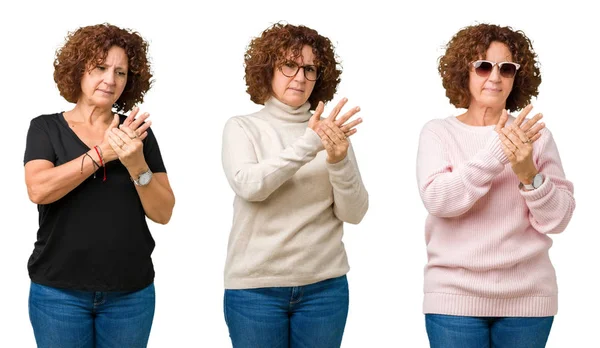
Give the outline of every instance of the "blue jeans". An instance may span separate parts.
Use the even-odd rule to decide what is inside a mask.
[[[340,347],[348,312],[349,296],[347,279],[345,275],[340,277],[329,279],[316,283],[303,286],[291,287],[276,287],[252,289],[234,290],[226,289],[224,297],[224,313],[233,347],[238,348],[329,348]]]
[[[431,348],[544,348],[548,338],[554,317],[477,317],[455,316],[435,314],[426,314],[426,328]]]
[[[155,292],[153,283],[142,290],[131,292],[98,292],[61,289],[42,285],[31,282],[29,301],[29,315],[38,347],[85,348],[129,348],[146,347],[148,340],[154,314],[155,302]]]

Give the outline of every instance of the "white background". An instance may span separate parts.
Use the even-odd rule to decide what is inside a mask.
[[[26,264],[36,238],[37,208],[27,198],[22,161],[29,120],[41,114],[66,110],[73,107],[60,97],[52,77],[55,50],[63,44],[66,33],[83,26],[105,22],[137,30],[149,42],[155,83],[141,108],[150,114],[177,201],[172,219],[167,226],[150,225],[157,244],[153,257],[156,270],[157,307],[149,347],[229,347],[230,343],[222,312],[223,270],[234,196],[223,174],[220,159],[222,129],[227,118],[258,110],[245,92],[243,56],[250,39],[278,20],[307,25],[333,40],[345,70],[334,103],[346,95],[350,106],[361,105],[363,122],[353,140],[365,185],[370,193],[370,209],[360,226],[346,226],[345,242],[349,256],[351,305],[342,347],[427,347],[422,304],[422,273],[426,258],[423,227],[426,214],[416,189],[415,164],[419,132],[425,121],[458,113],[447,101],[436,68],[443,46],[460,28],[481,22],[512,26],[526,32],[540,58],[543,81],[534,111],[541,112],[558,145],[567,177],[574,182],[577,207],[566,233],[551,237],[556,241],[550,252],[559,279],[559,310],[547,347],[588,347],[595,344],[600,303],[597,284],[599,231],[597,220],[598,176],[598,96],[600,79],[597,16],[580,1],[560,2],[560,8],[540,1],[450,1],[440,5],[423,1],[406,5],[370,0],[355,5],[339,1],[249,1],[243,4],[221,1],[199,6],[173,0],[151,5],[146,1],[81,1],[15,2],[0,11],[0,97],[4,122],[0,139],[0,176],[2,184],[0,262],[0,347],[35,347],[27,309],[29,281]]]

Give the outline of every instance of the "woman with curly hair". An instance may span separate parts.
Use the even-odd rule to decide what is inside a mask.
[[[229,118],[225,126],[223,136],[222,161],[227,180],[235,193],[233,223],[229,239],[225,271],[224,313],[233,347],[340,347],[348,310],[348,285],[346,277],[349,267],[342,239],[344,222],[358,224],[368,209],[368,195],[362,182],[357,163],[348,137],[354,134],[361,119],[348,120],[360,110],[356,107],[337,117],[346,102],[345,98],[335,107],[328,118],[321,119],[325,103],[333,98],[341,75],[331,41],[310,28],[277,23],[252,40],[245,55],[245,75],[247,90],[253,102],[264,105],[260,111],[249,115]]]
[[[523,32],[495,25],[480,24],[461,29],[448,43],[445,54],[439,59],[439,70],[446,93],[453,106],[467,110],[459,116],[433,120],[425,125],[421,133],[417,161],[418,184],[422,200],[429,214],[425,226],[428,262],[425,268],[424,305],[427,332],[432,347],[490,347],[533,348],[545,346],[557,307],[557,287],[555,273],[548,252],[553,240],[547,235],[564,231],[574,211],[573,185],[565,177],[557,147],[550,132],[540,123],[541,113],[525,121],[532,108],[529,104],[532,97],[537,96],[541,79],[536,57],[530,41]],[[522,110],[516,119],[506,111]]]
[[[150,86],[152,76],[147,56],[147,44],[138,33],[107,24],[81,27],[68,35],[65,45],[56,53],[54,77],[61,95],[76,106],[69,111],[39,116],[32,120],[27,136],[25,155],[25,177],[29,198],[38,205],[39,225],[35,246],[28,263],[31,284],[29,302],[30,317],[38,347],[146,347],[154,315],[155,297],[153,284],[154,272],[151,257],[154,245],[145,217],[162,224],[169,222],[175,202],[156,139],[151,130],[147,112],[135,118],[139,110],[135,107],[128,117],[112,113],[114,109],[126,112],[142,101]]]

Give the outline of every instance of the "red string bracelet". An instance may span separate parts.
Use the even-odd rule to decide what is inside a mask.
[[[98,148],[97,144],[94,148],[100,160],[100,164],[104,169],[104,175],[103,182],[106,181],[107,176],[106,175],[106,167],[103,161],[103,159],[98,149]]]

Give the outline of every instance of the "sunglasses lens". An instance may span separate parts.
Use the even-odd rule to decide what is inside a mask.
[[[517,69],[515,64],[509,63],[504,63],[500,68],[500,72],[501,76],[507,78],[511,78],[515,76]]]
[[[476,61],[474,67],[475,65],[475,71],[479,76],[484,77],[488,76],[491,72],[493,68],[493,66],[490,62],[482,61]]]

